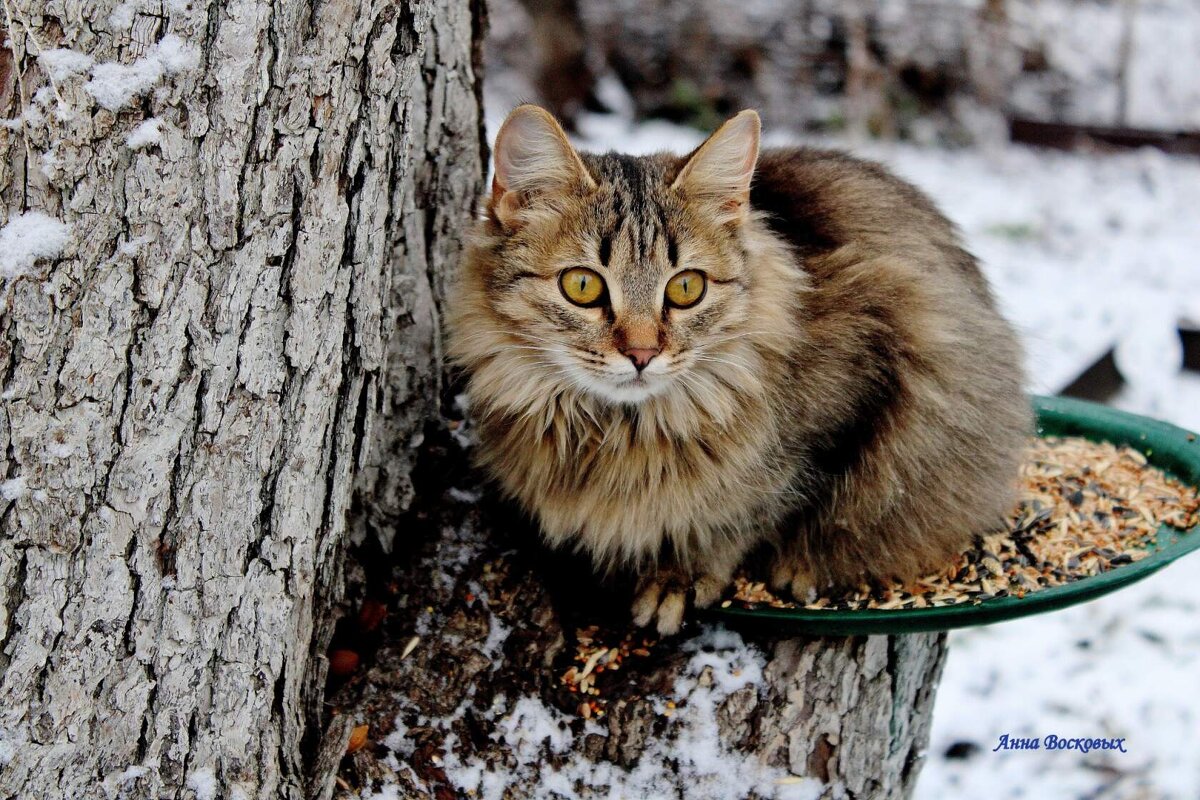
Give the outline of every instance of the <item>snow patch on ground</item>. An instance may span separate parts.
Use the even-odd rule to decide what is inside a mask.
[[[952,634],[950,655],[936,700],[929,757],[918,784],[917,798],[974,797],[1152,797],[1158,800],[1193,800],[1200,795],[1200,762],[1195,758],[1196,733],[1200,728],[1200,698],[1194,690],[1200,640],[1200,558],[1183,559],[1152,578],[1104,598],[1055,613]],[[1083,754],[1072,750],[992,751],[1004,733],[1014,737],[1124,737],[1127,752],[1103,750]],[[958,758],[947,758],[947,750],[958,742]]]
[[[403,758],[408,759],[413,755],[414,747],[412,740],[409,734],[409,729],[402,714],[398,714],[394,720],[392,730],[383,740],[383,745],[395,754]]]
[[[481,646],[481,653],[494,663],[498,663],[503,655],[502,648],[512,630],[497,615],[491,615],[489,622],[489,630],[487,638]],[[487,603],[486,598],[477,592],[482,602]]]
[[[1200,202],[1200,159],[1168,156],[1152,149],[1109,155],[1058,153],[1013,146],[988,153],[879,146],[868,151],[926,190],[964,231],[968,247],[980,258],[1005,313],[1023,333],[1032,390],[1047,393],[1059,391],[1115,344],[1129,355],[1120,366],[1126,380],[1143,384],[1156,397],[1171,393],[1181,365],[1158,346],[1175,337],[1175,325],[1197,316],[1200,299],[1200,230],[1193,211]]]
[[[59,257],[69,239],[70,229],[68,225],[41,212],[29,211],[12,217],[0,230],[0,278],[11,279],[27,273],[38,259]]]
[[[453,733],[446,738],[443,766],[447,776],[460,791],[472,792],[482,800],[500,800],[510,783],[535,775],[546,753],[561,754],[571,749],[573,742],[566,715],[556,709],[545,706],[537,698],[523,697],[518,700],[509,714],[497,720],[497,728],[493,738],[502,741],[515,762],[515,768],[498,770],[491,765],[476,759],[462,760],[454,749],[458,739]],[[557,791],[565,776],[554,772],[548,779],[544,774],[538,784],[545,796]],[[572,790],[565,797],[576,796]]]

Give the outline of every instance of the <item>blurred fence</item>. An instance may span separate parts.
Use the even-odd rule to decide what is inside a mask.
[[[638,116],[665,118],[707,127],[740,107],[757,106],[774,125],[803,130],[849,131],[922,140],[969,141],[1007,134],[1012,120],[1150,131],[1200,131],[1200,3],[1190,0],[795,0],[491,0],[490,81],[504,99],[538,98],[569,122],[581,108],[602,106],[595,93],[598,76],[614,75],[628,91]]]

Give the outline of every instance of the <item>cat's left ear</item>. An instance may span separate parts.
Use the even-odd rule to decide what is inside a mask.
[[[709,205],[722,223],[739,223],[745,219],[749,209],[750,186],[758,156],[761,124],[758,114],[752,110],[744,110],[725,123],[691,154],[673,183],[673,187],[681,191],[689,198]]]

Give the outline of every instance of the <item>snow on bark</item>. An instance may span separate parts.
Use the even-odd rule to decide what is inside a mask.
[[[9,279],[22,275],[29,271],[37,260],[58,257],[66,245],[69,235],[69,226],[40,212],[32,211],[14,215],[0,230],[0,278]]]
[[[333,608],[340,596],[348,509],[361,506],[369,524],[403,511],[411,497],[409,452],[433,406],[440,370],[436,305],[482,176],[476,64],[481,10],[472,2],[303,3],[293,0],[151,4],[51,0],[12,6],[11,49],[0,60],[0,113],[15,121],[0,133],[0,187],[7,230],[35,214],[68,227],[71,235],[27,251],[0,296],[0,481],[0,728],[0,797],[297,798],[330,790],[331,775],[308,773],[325,721],[321,704]]]

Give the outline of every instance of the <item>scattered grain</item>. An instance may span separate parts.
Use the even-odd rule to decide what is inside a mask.
[[[944,569],[906,585],[896,582],[874,586],[861,585],[841,594],[817,597],[802,606],[808,609],[876,609],[921,608],[970,603],[1011,595],[1022,598],[1043,588],[1061,585],[1141,560],[1150,554],[1161,524],[1186,530],[1200,522],[1200,499],[1196,490],[1148,465],[1145,455],[1131,448],[1067,437],[1036,439],[1031,444],[1021,471],[1021,498],[1008,521],[1010,529],[979,537],[972,548],[959,555]],[[731,601],[743,607],[792,608],[798,604],[779,598],[762,583],[743,576],[736,577]]]

